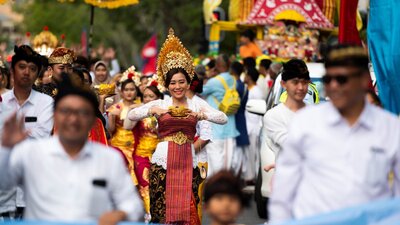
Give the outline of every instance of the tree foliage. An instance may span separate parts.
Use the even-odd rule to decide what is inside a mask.
[[[176,33],[191,52],[195,54],[199,48],[198,44],[203,34],[202,27],[202,1],[182,0],[141,0],[138,5],[123,7],[116,9],[107,9],[95,8],[94,28],[93,43],[95,46],[102,43],[106,46],[110,46],[116,48],[118,56],[124,66],[128,66],[133,64],[133,60],[138,58],[142,46],[149,39],[152,34],[157,34],[160,46],[165,38],[168,31],[169,27],[173,27]],[[89,34],[90,10],[90,6],[86,4],[81,0],[69,1],[63,3],[53,0],[34,0],[29,3],[21,4],[17,4],[15,9],[25,16],[20,28],[24,32],[30,32],[33,36],[43,30],[43,26],[48,26],[50,31],[59,36],[64,33],[67,46],[80,43],[81,33],[85,28]],[[136,59],[135,64],[140,63]]]

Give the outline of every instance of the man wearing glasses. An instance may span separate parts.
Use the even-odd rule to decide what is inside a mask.
[[[0,188],[6,188],[18,184],[22,185],[25,193],[26,207],[24,218],[30,220],[40,220],[64,222],[83,222],[99,220],[99,224],[116,224],[120,221],[127,220],[138,221],[143,214],[143,209],[141,201],[132,183],[122,157],[119,153],[103,145],[93,142],[87,141],[88,133],[92,127],[96,117],[95,111],[98,107],[97,97],[88,88],[75,87],[67,76],[63,76],[63,85],[59,87],[59,93],[55,96],[54,107],[54,121],[58,132],[56,136],[35,140],[24,140],[28,133],[22,127],[23,120],[18,118],[15,114],[5,122],[0,153]]]
[[[308,107],[296,114],[293,120],[285,143],[277,160],[275,177],[269,209],[271,222],[277,222],[292,219],[296,219],[368,202],[400,195],[400,123],[396,117],[388,112],[367,103],[365,96],[369,83],[368,56],[363,48],[348,46],[337,46],[329,52],[325,65],[327,73],[323,78],[324,88],[330,101],[316,106]],[[389,186],[388,175],[393,170],[395,175],[394,186]]]

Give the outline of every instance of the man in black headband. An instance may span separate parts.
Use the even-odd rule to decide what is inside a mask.
[[[31,220],[48,220],[64,222],[80,221],[90,221],[99,220],[99,224],[115,224],[123,220],[138,221],[143,214],[142,204],[129,175],[122,157],[117,151],[95,142],[87,142],[88,134],[95,121],[95,111],[98,106],[96,96],[90,90],[75,84],[66,74],[62,76],[63,82],[55,98],[54,109],[54,119],[58,134],[52,137],[35,140],[24,140],[27,135],[22,126],[23,121],[18,119],[15,114],[5,122],[0,153],[0,188],[7,188],[16,184],[23,184],[26,198],[26,207],[24,218]]]
[[[2,97],[4,106],[3,110],[9,112],[16,111],[19,116],[24,117],[23,125],[25,129],[29,130],[29,138],[33,139],[51,136],[50,135],[53,127],[53,98],[31,89],[34,83],[42,66],[41,56],[30,47],[26,45],[23,45],[19,47],[15,46],[14,51],[15,53],[12,57],[10,72],[14,82],[14,86],[13,89],[3,94]],[[13,206],[16,207],[16,211],[10,208],[2,217],[17,218],[21,216],[25,204],[22,198],[22,192],[19,188],[15,195],[16,188],[14,187],[10,190],[14,190],[14,194],[8,196],[9,202],[13,200]],[[0,205],[7,205],[2,200],[4,193],[0,193]]]
[[[268,147],[277,155],[281,149],[283,144],[286,140],[289,126],[292,119],[295,114],[295,112],[305,107],[304,99],[307,93],[308,87],[310,80],[308,69],[304,61],[296,59],[292,59],[283,65],[282,79],[281,84],[285,89],[287,93],[287,97],[286,101],[271,109],[264,115],[264,126],[266,137]]]
[[[368,56],[365,49],[357,46],[343,46],[336,46],[328,53],[325,64],[326,74],[323,78],[324,90],[331,101],[312,107],[308,107],[297,113],[293,119],[285,142],[277,160],[276,168],[269,208],[271,222],[279,222],[289,219],[298,219],[343,208],[400,195],[400,122],[397,117],[379,108],[368,103],[365,96],[370,80],[368,66]],[[392,185],[388,178],[392,170],[394,174],[394,181]]]

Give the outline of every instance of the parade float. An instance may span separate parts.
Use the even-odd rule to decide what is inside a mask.
[[[220,1],[205,0],[204,9],[205,22],[210,26],[209,39],[209,54],[218,54],[222,31],[227,31],[240,32],[246,29],[253,29],[256,33],[256,42],[266,56],[275,61],[285,61],[290,58],[300,58],[310,62],[318,60],[318,48],[321,37],[321,33],[329,35],[334,29],[334,20],[337,2],[336,0],[235,0],[231,0],[229,7],[229,21],[216,20],[213,16],[213,12],[218,6]]]

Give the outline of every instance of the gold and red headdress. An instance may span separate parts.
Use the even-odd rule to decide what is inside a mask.
[[[71,64],[74,62],[75,58],[75,54],[73,50],[66,48],[62,47],[58,47],[50,55],[48,60],[49,64]]]
[[[184,47],[179,38],[174,35],[174,30],[170,27],[169,34],[160,51],[157,62],[157,73],[159,80],[160,85],[164,86],[165,84],[166,74],[172,69],[177,68],[181,68],[185,70],[188,74],[191,80],[194,75],[194,71],[193,60],[188,50]]]
[[[136,86],[139,86],[140,84],[140,79],[142,75],[138,72],[136,70],[135,66],[131,66],[124,72],[123,73],[119,81],[119,83],[121,83],[128,79],[129,79],[133,80]]]

